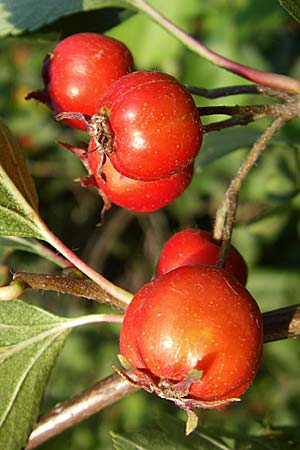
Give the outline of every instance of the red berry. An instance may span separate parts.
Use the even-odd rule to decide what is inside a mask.
[[[152,181],[144,181],[132,179],[120,174],[113,166],[107,157],[102,168],[100,177],[98,171],[100,156],[99,152],[95,149],[95,145],[91,139],[88,156],[89,166],[101,191],[106,195],[111,202],[135,212],[142,213],[148,213],[162,208],[170,203],[182,193],[187,188],[191,181],[193,173],[193,164],[191,164],[180,172],[163,179]]]
[[[147,71],[130,73],[116,81],[99,101],[98,112],[108,116],[113,135],[110,153],[111,162],[118,171],[128,177],[147,181],[167,177],[190,165],[198,153],[201,145],[203,132],[197,107],[187,89],[171,76],[163,73]]]
[[[206,231],[194,229],[186,229],[174,234],[165,244],[162,250],[158,263],[156,271],[156,277],[178,267],[182,266],[198,264],[216,265],[220,250],[220,244],[214,240],[212,234]],[[244,285],[246,285],[247,279],[247,266],[245,261],[241,255],[232,244],[228,250],[225,269],[234,276]]]
[[[98,99],[114,81],[133,70],[133,59],[131,53],[124,44],[110,37],[94,33],[79,33],[70,36],[59,42],[45,61],[42,73],[45,85],[44,90],[28,94],[27,99],[32,98],[46,102],[57,113],[65,111],[78,112],[92,116],[96,111]],[[67,120],[68,124],[77,128],[86,129],[85,125],[79,120]]]
[[[176,269],[155,279],[141,288],[130,303],[126,312],[120,335],[120,353],[134,369],[127,375],[145,387],[179,404],[181,398],[184,409],[190,404],[194,407],[215,408],[229,403],[241,395],[251,384],[258,369],[262,353],[263,337],[263,330],[261,314],[255,301],[248,291],[232,276],[223,269],[210,266],[184,266]],[[201,377],[189,383],[193,369],[198,370]]]

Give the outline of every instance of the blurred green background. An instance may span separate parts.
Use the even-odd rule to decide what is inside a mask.
[[[112,208],[101,227],[96,227],[99,217],[101,202],[95,190],[83,188],[72,180],[86,173],[76,157],[57,145],[57,140],[75,144],[87,139],[86,134],[72,130],[53,122],[53,115],[47,108],[33,101],[27,102],[23,99],[27,93],[42,86],[40,72],[43,58],[61,36],[78,31],[105,31],[127,44],[132,51],[138,69],[157,69],[168,72],[188,84],[207,88],[246,83],[236,76],[215,67],[188,51],[171,36],[140,14],[132,15],[120,10],[106,9],[98,15],[94,12],[81,16],[74,16],[56,24],[59,33],[46,29],[34,34],[0,40],[0,114],[20,140],[39,194],[41,215],[50,228],[83,259],[113,282],[134,292],[151,278],[163,243],[175,231],[187,227],[212,228],[215,212],[233,175],[266,122],[210,134],[206,138],[196,165],[196,174],[189,189],[170,206],[153,214],[137,215],[117,207]],[[300,194],[299,122],[294,122],[287,125],[275,138],[242,189],[237,222],[232,239],[249,264],[248,288],[264,311],[299,302],[300,298]],[[291,19],[275,0],[212,0],[205,2],[198,0],[158,0],[151,2],[168,17],[215,51],[238,62],[261,69],[300,77],[300,25]],[[297,339],[266,344],[261,368],[253,385],[240,403],[222,410],[200,412],[200,426],[227,437],[228,446],[232,436],[262,435],[269,436],[273,427],[292,427],[291,432],[299,433],[300,401],[300,348]],[[69,338],[52,376],[46,393],[43,411],[79,392],[111,373],[118,349],[118,326],[98,325],[74,331]],[[138,392],[43,445],[40,449],[73,450],[112,449],[110,432],[135,432],[156,427],[157,417],[162,411],[183,418],[183,414],[172,405],[144,392]],[[72,316],[105,310],[97,304],[68,296],[31,292],[26,294],[27,299],[57,314]],[[57,268],[34,255],[0,248],[0,276],[4,280],[7,272],[21,271],[56,272]],[[199,105],[243,104],[262,102],[259,98],[244,96],[217,100],[196,99]],[[255,441],[237,442],[233,448],[287,448],[267,442]]]

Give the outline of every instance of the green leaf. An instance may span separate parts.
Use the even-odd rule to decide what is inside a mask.
[[[236,448],[240,449],[255,450],[261,449],[272,450],[299,450],[300,448],[299,429],[291,427],[278,427],[270,429],[266,436],[261,436],[237,437],[236,442]]]
[[[16,250],[23,251],[35,254],[40,256],[60,266],[65,267],[65,265],[61,263],[59,259],[54,257],[53,253],[49,249],[49,248],[44,245],[39,241],[29,238],[24,238],[16,236],[0,236],[0,254],[4,249],[13,251]],[[1,255],[0,260],[1,262]]]
[[[298,0],[279,0],[279,2],[288,12],[293,18],[299,22],[300,22],[300,1]]]
[[[38,209],[38,198],[33,181],[28,171],[25,160],[23,156],[22,151],[17,141],[2,119],[0,119],[0,163],[3,169],[20,192],[31,206],[36,210]]]
[[[7,237],[3,236],[5,237],[0,237],[0,247],[15,250],[25,251],[36,254],[41,255],[42,251],[41,253],[40,243],[31,239],[22,238],[18,237],[10,236]]]
[[[247,129],[241,128],[223,129],[225,130],[210,133],[205,136],[202,148],[196,160],[196,167],[201,170],[208,166],[213,162],[218,159],[236,150],[244,148],[251,147],[259,136],[260,134],[258,129],[247,127]]]
[[[86,11],[108,7],[129,7],[133,2],[125,0],[64,0],[39,1],[37,0],[0,0],[0,35],[4,36],[12,34],[15,35],[23,32],[36,30],[47,24],[49,24],[62,17],[67,16],[82,11]]]
[[[187,436],[185,434],[185,423],[171,415],[159,412],[157,418],[157,428],[149,429],[142,432],[128,433],[121,434],[111,433],[114,447],[117,450],[153,450],[151,449],[160,450],[217,450],[232,450],[226,445],[221,438],[220,433],[214,434],[208,431],[199,425],[196,431]]]
[[[146,430],[141,433],[129,433],[121,435],[115,433],[111,433],[114,447],[117,450],[160,450],[191,450],[187,440],[186,445],[182,444],[177,441],[176,442],[172,440],[172,436],[166,434],[158,430]]]
[[[0,121],[0,235],[9,236],[17,236],[43,238],[39,228],[41,222],[37,213],[38,204],[38,200],[32,179],[27,169],[20,147],[10,131],[2,121]]]
[[[223,441],[221,432],[215,433],[209,431],[201,425],[201,419],[198,423],[197,428],[187,438],[185,435],[185,423],[177,418],[165,413],[159,412],[157,419],[157,423],[159,427],[166,435],[171,436],[174,442],[179,442],[184,444],[188,443],[190,449],[201,450],[231,450]]]
[[[37,418],[44,389],[55,361],[62,348],[68,332],[63,325],[66,320],[55,316],[36,307],[28,305],[20,301],[0,302],[0,437],[0,448],[7,450],[20,450],[25,444]]]

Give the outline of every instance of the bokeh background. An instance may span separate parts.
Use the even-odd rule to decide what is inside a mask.
[[[43,59],[61,37],[74,32],[90,30],[104,32],[123,41],[132,50],[137,69],[157,69],[170,73],[186,84],[208,88],[246,83],[242,79],[216,67],[185,49],[178,41],[141,14],[132,15],[120,9],[106,9],[72,16],[36,33],[0,39],[0,114],[19,139],[35,181],[40,200],[40,212],[48,226],[72,249],[89,264],[115,283],[134,293],[152,277],[161,247],[171,234],[186,227],[212,228],[215,213],[230,181],[255,139],[266,125],[267,121],[208,134],[196,163],[196,173],[189,189],[171,205],[160,211],[146,215],[138,215],[114,206],[109,212],[102,227],[97,227],[102,202],[95,190],[83,188],[73,180],[86,172],[77,158],[58,145],[57,140],[74,144],[88,139],[86,134],[55,123],[51,111],[33,101],[27,102],[23,99],[27,93],[42,86],[40,71]],[[249,265],[248,288],[264,312],[300,302],[300,182],[299,123],[295,121],[286,126],[273,140],[243,187],[233,241]],[[300,77],[300,27],[275,0],[211,0],[207,2],[196,0],[157,0],[151,2],[170,19],[218,53],[241,63],[261,69]],[[200,431],[215,437],[222,436],[229,449],[287,449],[290,442],[299,449],[300,385],[300,347],[297,339],[266,344],[261,368],[254,383],[240,403],[221,410],[200,412]],[[117,433],[141,433],[158,430],[166,420],[172,437],[172,425],[176,415],[181,420],[185,416],[171,404],[139,391],[43,445],[40,449],[73,450],[108,450],[113,448],[110,431]],[[119,326],[93,325],[72,332],[53,372],[42,407],[43,411],[87,388],[100,379],[111,374],[118,350]],[[106,310],[97,304],[81,299],[49,293],[29,292],[25,299],[55,313],[67,317]],[[0,246],[0,277],[3,281],[14,271],[58,272],[56,267],[35,255]],[[215,100],[195,99],[199,105],[209,105],[261,103],[265,100],[252,95]],[[197,437],[184,441],[187,448],[223,448]],[[175,448],[172,444],[161,441],[141,448]],[[116,448],[135,449],[134,439],[125,445],[115,442]],[[170,420],[162,419],[161,414],[170,414]]]

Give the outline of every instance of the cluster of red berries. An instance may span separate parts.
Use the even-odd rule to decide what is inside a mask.
[[[35,98],[48,104],[58,115],[58,119],[67,120],[70,126],[87,129],[91,137],[87,150],[63,144],[81,158],[90,173],[83,184],[97,186],[106,204],[112,202],[136,212],[149,212],[163,207],[179,196],[190,183],[193,173],[193,163],[200,149],[203,133],[197,108],[187,89],[171,76],[155,71],[133,71],[133,57],[124,45],[108,37],[89,33],[81,33],[62,40],[47,58],[43,68],[44,90],[30,93],[26,98]],[[255,301],[246,289],[247,267],[243,258],[233,246],[229,248],[225,269],[216,267],[221,247],[208,232],[196,230],[185,230],[174,235],[164,246],[158,263],[155,277],[136,294],[127,309],[121,331],[120,340],[121,361],[126,369],[124,375],[133,382],[172,401],[189,412],[195,407],[214,408],[226,405],[237,399],[248,388],[257,372],[262,352],[263,332],[261,313]]]
[[[34,98],[45,103],[58,114],[57,119],[67,121],[70,126],[87,130],[91,137],[86,157],[82,152],[80,156],[89,172],[88,180],[82,181],[84,185],[95,185],[106,200],[136,212],[150,212],[164,207],[180,195],[187,187],[191,181],[193,173],[193,163],[201,147],[203,131],[197,107],[187,89],[173,77],[164,73],[152,71],[134,71],[133,58],[127,47],[115,39],[92,33],[79,33],[62,40],[46,58],[43,68],[44,89],[27,94],[27,99]]]
[[[256,375],[262,355],[263,337],[262,317],[257,304],[245,287],[247,276],[247,267],[243,258],[233,246],[230,247],[226,269],[216,267],[220,246],[207,231],[188,229],[174,234],[163,248],[158,262],[155,278],[139,290],[129,305],[122,326],[120,338],[120,360],[125,369],[125,375],[129,380],[151,392],[168,399],[189,412],[194,408],[216,408],[227,405],[236,400],[247,390]]]

